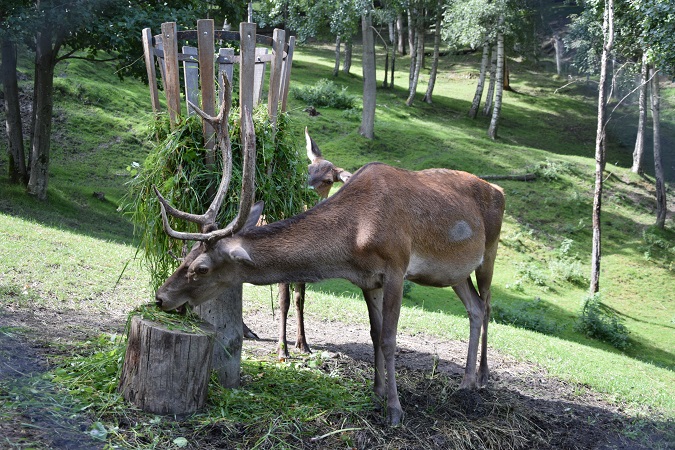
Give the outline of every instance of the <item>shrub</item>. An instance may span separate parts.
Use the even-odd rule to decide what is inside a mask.
[[[623,350],[629,348],[629,332],[615,311],[602,304],[600,295],[597,293],[584,299],[581,313],[578,321],[575,326],[575,330],[580,332],[591,338],[606,342],[618,349]]]
[[[338,109],[343,109],[347,110],[353,108],[355,103],[355,97],[348,95],[346,86],[339,88],[334,82],[326,79],[320,79],[315,85],[303,88],[293,88],[292,93],[295,98],[303,101],[315,107],[330,107]]]

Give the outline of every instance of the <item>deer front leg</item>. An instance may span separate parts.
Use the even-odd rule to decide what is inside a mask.
[[[476,291],[469,276],[464,282],[452,287],[463,303],[467,311],[470,322],[470,333],[468,351],[464,377],[460,385],[460,389],[473,389],[476,385],[476,367],[478,346],[485,313],[484,303]]]
[[[382,326],[381,343],[383,356],[386,369],[387,393],[387,416],[388,422],[392,425],[398,425],[402,421],[404,413],[400,403],[397,388],[395,364],[396,340],[397,327],[399,318],[402,299],[403,281],[403,276],[401,276],[389,281],[385,284],[384,291],[382,313]]]
[[[383,293],[382,289],[368,290],[370,291],[363,290],[363,294],[368,308],[369,319],[370,323],[370,333],[373,344],[374,352],[374,366],[375,370],[374,385],[374,394],[382,401],[385,397],[385,362],[381,346],[382,320],[382,307]]]
[[[278,349],[277,347],[278,355],[278,359],[282,361],[289,357],[288,345],[286,340],[287,316],[290,306],[290,287],[288,283],[279,283],[278,287],[279,291],[280,323],[279,321]]]
[[[311,353],[311,350],[306,340],[304,324],[304,308],[306,287],[305,283],[296,283],[294,286],[294,295],[297,320],[297,325],[296,348],[305,353]]]

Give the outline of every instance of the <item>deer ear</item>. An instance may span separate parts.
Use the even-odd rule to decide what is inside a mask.
[[[343,169],[336,169],[338,170],[338,174],[337,174],[341,182],[345,183],[349,180],[352,175],[351,173]]]
[[[305,129],[306,145],[306,149],[308,158],[313,164],[317,159],[322,157],[322,154],[318,146],[315,142],[309,135],[307,126]]]
[[[253,262],[248,253],[242,246],[237,246],[229,249],[228,253],[231,259],[238,262],[248,263],[252,264]]]
[[[249,215],[243,228],[245,230],[256,226],[261,217],[264,206],[264,201],[259,201],[254,204],[251,208]]]

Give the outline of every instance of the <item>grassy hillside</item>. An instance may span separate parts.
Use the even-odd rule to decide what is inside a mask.
[[[329,160],[351,171],[372,160],[412,169],[443,167],[469,171],[480,175],[536,172],[534,182],[500,181],[508,201],[493,289],[494,317],[490,345],[506,354],[541,365],[554,375],[597,391],[633,410],[648,408],[674,418],[675,322],[675,230],[671,208],[665,231],[654,229],[653,178],[629,173],[631,147],[628,138],[635,106],[626,104],[617,110],[610,132],[603,223],[604,231],[601,301],[618,315],[630,333],[629,347],[623,351],[575,331],[590,272],[591,222],[596,95],[593,85],[576,84],[554,94],[566,81],[545,71],[544,66],[509,60],[513,92],[506,92],[497,141],[486,138],[488,119],[481,116],[474,121],[466,117],[476,84],[477,55],[448,55],[442,60],[432,105],[421,102],[426,72],[415,105],[406,108],[407,59],[399,58],[395,89],[379,91],[374,140],[366,140],[359,135],[360,112],[318,108],[321,115],[311,118],[303,109],[308,105],[291,98],[290,115],[301,153],[305,125]],[[119,81],[108,66],[75,61],[57,68],[49,201],[43,204],[25,196],[21,190],[0,179],[0,242],[5,256],[0,262],[0,310],[31,307],[80,309],[94,313],[114,309],[125,312],[150,299],[146,278],[133,261],[123,277],[119,275],[135,254],[132,226],[117,209],[130,175],[126,169],[133,161],[141,161],[148,150],[149,97],[146,86],[133,80]],[[435,289],[415,286],[404,302],[400,329],[412,333],[423,331],[447,339],[466,339],[469,333],[465,310],[450,289]],[[363,321],[364,306],[355,287],[339,280],[313,285],[307,309],[315,318]],[[317,45],[297,48],[291,83],[297,89],[314,85],[320,78],[330,78],[334,56],[330,47]],[[669,83],[663,87],[664,131],[672,141],[675,128],[675,88]],[[357,97],[362,92],[358,59],[349,77],[341,73],[335,81]],[[251,288],[251,309],[269,308],[269,291]],[[104,202],[92,196],[94,192],[105,192]],[[0,169],[6,173],[5,158]]]

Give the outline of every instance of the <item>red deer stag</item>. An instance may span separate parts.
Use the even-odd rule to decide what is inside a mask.
[[[321,200],[325,200],[328,196],[331,188],[335,182],[346,182],[351,177],[351,173],[334,165],[324,158],[317,144],[310,136],[306,127],[305,131],[307,155],[311,162],[308,168],[308,183],[318,194]],[[278,357],[281,360],[290,356],[286,339],[287,321],[287,315],[290,308],[290,283],[279,283],[281,319],[279,324]],[[304,324],[305,283],[294,283],[294,296],[296,311],[297,327],[295,348],[307,353],[312,353],[306,340]]]
[[[165,231],[173,238],[198,241],[178,268],[157,291],[156,300],[163,310],[172,310],[186,303],[196,305],[215,297],[226,288],[246,282],[262,285],[284,282],[312,282],[332,278],[345,278],[361,288],[368,308],[375,359],[374,391],[379,398],[386,398],[388,422],[399,424],[404,414],[398,397],[395,373],[396,330],[401,307],[403,283],[406,278],[419,284],[441,287],[452,286],[466,307],[470,322],[470,335],[465,373],[460,388],[471,388],[486,384],[488,377],[487,352],[487,332],[490,309],[490,289],[505,204],[502,189],[468,173],[444,169],[432,169],[414,172],[372,162],[358,170],[339,192],[312,208],[294,217],[259,227],[255,226],[263,207],[261,201],[246,209],[252,196],[253,170],[247,171],[250,181],[244,180],[239,216],[225,228],[197,233],[177,232],[170,227],[167,214],[192,221],[201,217],[176,210],[156,191],[161,203]],[[229,173],[225,172],[215,200],[206,212],[219,209],[229,182]],[[478,376],[476,370],[479,341],[481,341],[481,355]],[[470,279],[475,270],[478,292]],[[231,150],[220,145],[224,159]],[[245,145],[246,150],[255,153],[255,146]],[[252,130],[252,126],[242,124],[242,129]]]

